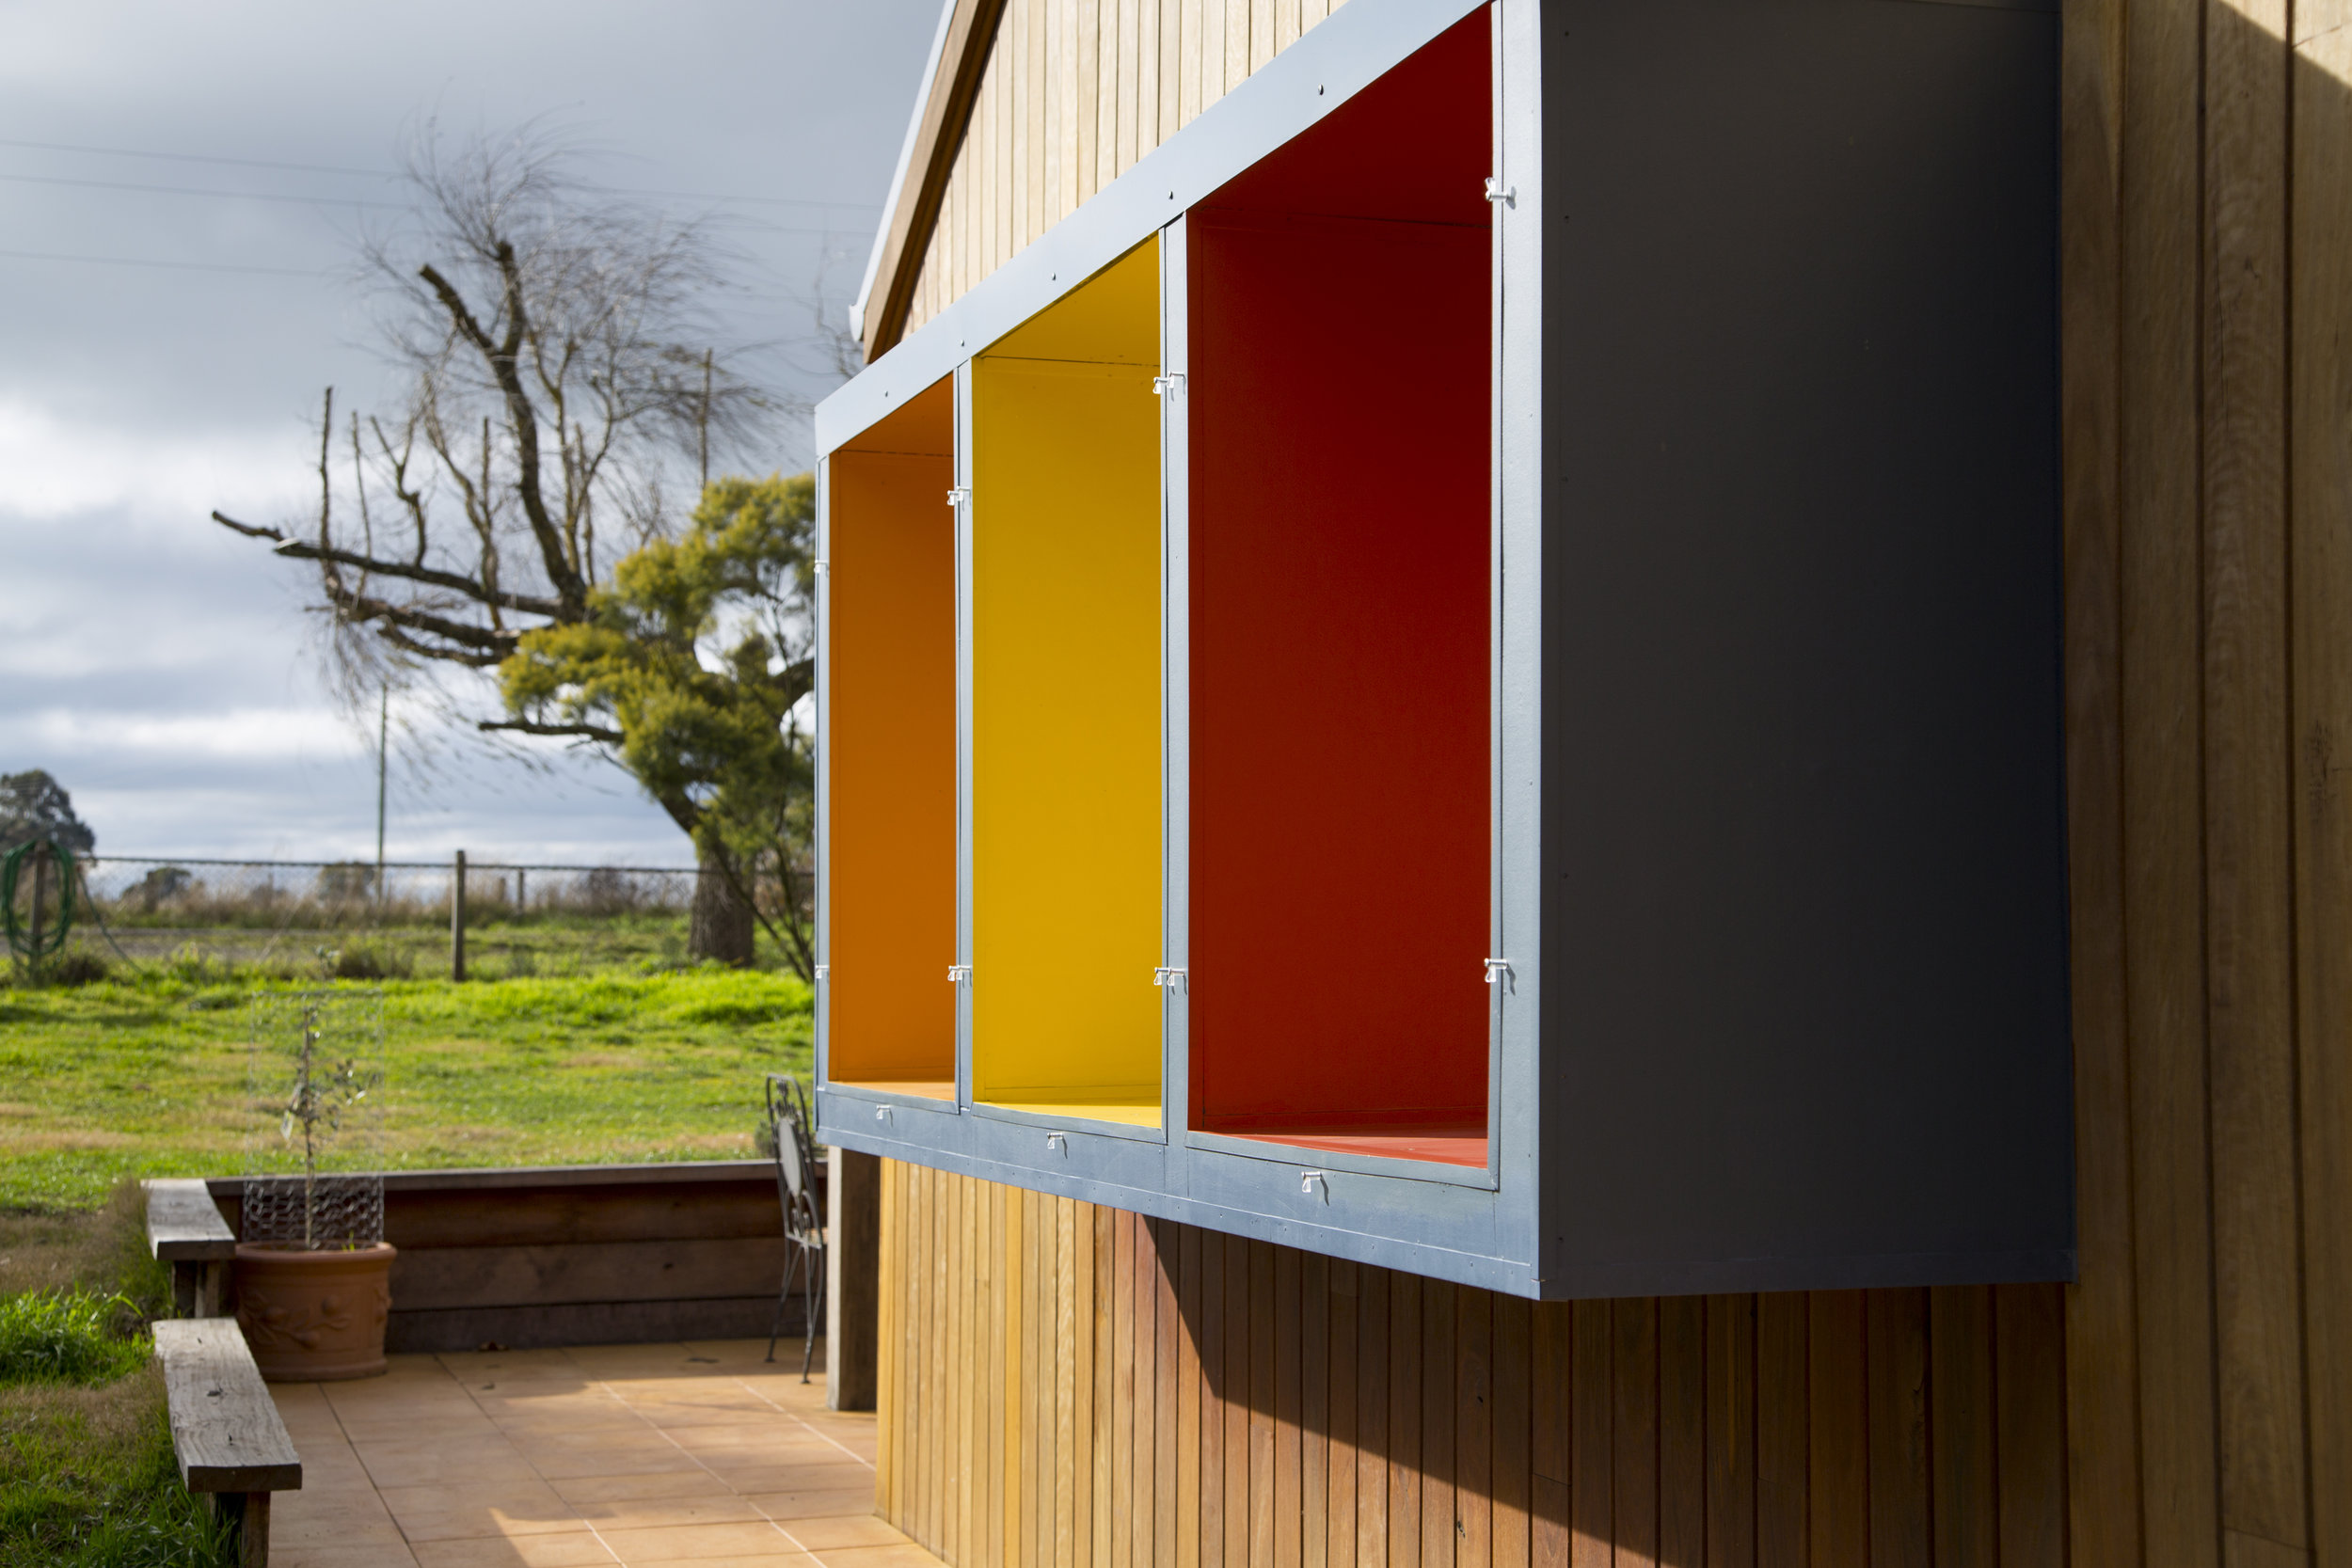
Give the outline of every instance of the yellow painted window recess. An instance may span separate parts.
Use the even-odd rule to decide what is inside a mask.
[[[972,1067],[975,1101],[1044,1115],[1158,1127],[1161,1117],[1161,994],[1151,982],[1161,957],[1160,463],[1157,241],[1147,242],[978,356],[972,365]]]

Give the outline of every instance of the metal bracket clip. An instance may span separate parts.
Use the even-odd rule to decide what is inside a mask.
[[[1327,1205],[1330,1202],[1327,1180],[1325,1172],[1317,1170],[1308,1170],[1301,1173],[1301,1192],[1303,1196],[1319,1197]]]
[[[1153,970],[1152,984],[1155,987],[1171,989],[1181,991],[1186,990],[1187,971],[1180,967],[1158,967]]]
[[[1058,1132],[1050,1132],[1045,1134],[1046,1146],[1049,1151],[1058,1152],[1067,1157],[1068,1146],[1066,1134]]]
[[[1489,176],[1485,182],[1485,198],[1491,203],[1500,203],[1505,206],[1516,208],[1516,192],[1514,187],[1503,184],[1500,178]]]
[[[1501,985],[1507,995],[1515,991],[1515,974],[1510,959],[1488,958],[1484,960],[1484,982],[1488,985]]]
[[[1151,386],[1154,395],[1167,395],[1172,393],[1181,397],[1185,390],[1185,375],[1182,372],[1171,372],[1154,376]]]
[[[814,966],[814,978],[820,983],[829,978],[829,965],[820,964]]]
[[[972,967],[963,965],[956,965],[949,968],[947,972],[947,979],[950,984],[965,983],[971,981],[973,974]]]
[[[949,489],[946,494],[946,504],[952,507],[970,500],[972,492],[969,487],[960,486]]]

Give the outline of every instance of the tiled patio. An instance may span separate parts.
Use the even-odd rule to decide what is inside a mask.
[[[276,1497],[271,1547],[275,1568],[579,1568],[583,1565],[694,1562],[720,1568],[898,1568],[939,1560],[873,1516],[875,1418],[825,1411],[821,1377],[801,1384],[798,1347],[779,1346],[776,1364],[764,1363],[765,1340],[394,1357],[387,1377],[352,1383],[280,1386],[273,1392],[304,1465],[304,1489]]]

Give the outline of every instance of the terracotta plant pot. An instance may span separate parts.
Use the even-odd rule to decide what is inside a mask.
[[[274,1382],[348,1380],[383,1374],[386,1370],[385,1335],[389,1306],[389,1271],[397,1250],[384,1243],[358,1249],[309,1251],[239,1243],[235,1254],[236,1317],[264,1379]]]

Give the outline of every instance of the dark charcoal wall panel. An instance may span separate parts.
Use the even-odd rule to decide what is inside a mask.
[[[1848,0],[1553,0],[1545,7],[1545,1011],[1546,1276],[1641,1265],[1911,1255],[1896,1273],[1921,1278],[1921,1254],[2061,1253],[2073,1243],[2060,740],[2055,285],[2056,18],[2035,12]]]

